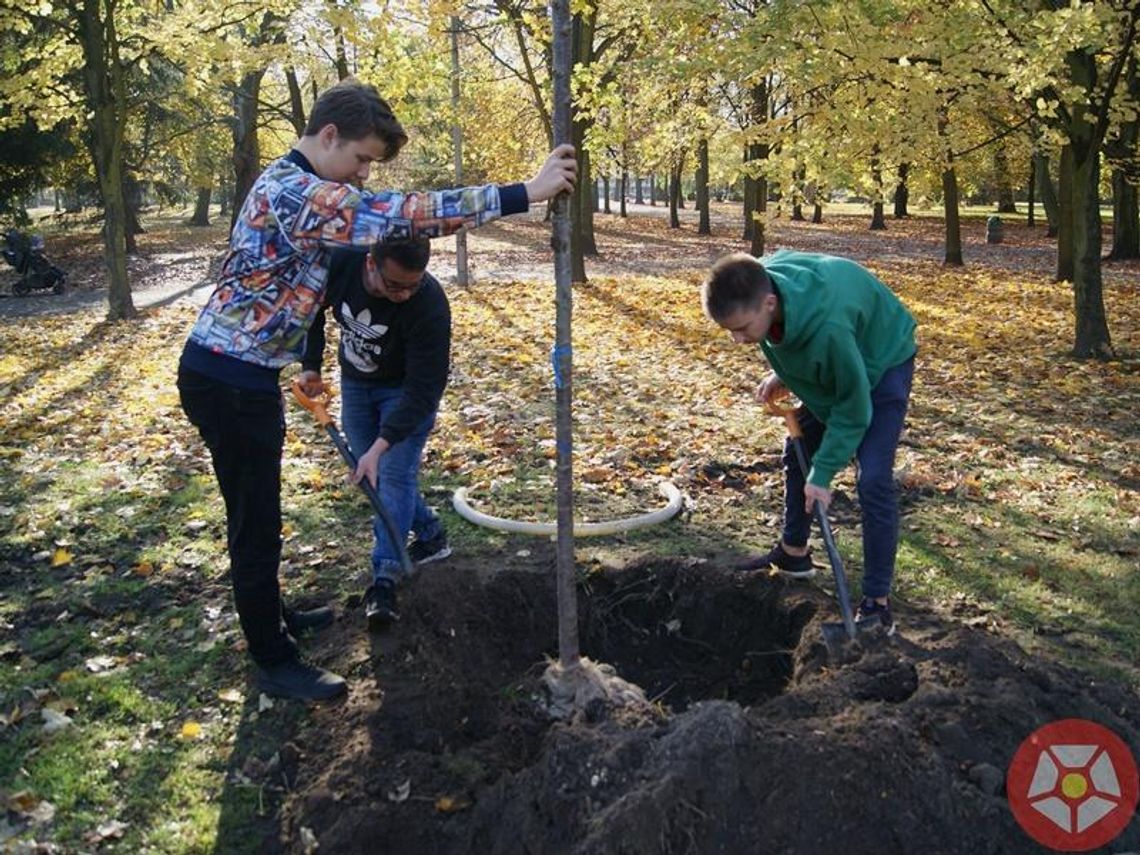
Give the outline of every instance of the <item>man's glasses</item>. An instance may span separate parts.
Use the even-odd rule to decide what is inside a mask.
[[[420,288],[424,280],[424,273],[413,283],[397,283],[392,281],[385,276],[382,271],[377,270],[377,274],[383,283],[386,290],[393,293],[402,294],[409,294],[414,292]]]

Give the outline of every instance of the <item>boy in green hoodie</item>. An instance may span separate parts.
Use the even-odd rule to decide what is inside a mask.
[[[793,577],[804,578],[814,575],[808,544],[814,502],[820,502],[825,512],[831,499],[830,483],[853,456],[857,459],[857,487],[862,514],[864,571],[863,594],[856,619],[881,621],[890,635],[895,629],[889,601],[898,539],[899,515],[893,472],[895,456],[910,396],[916,350],[915,321],[897,297],[869,271],[845,258],[784,250],[759,260],[742,252],[719,258],[703,286],[702,298],[706,314],[740,343],[759,344],[773,370],[757,388],[757,399],[765,404],[790,391],[804,404],[797,412],[811,462],[806,480],[798,465],[789,439],[785,445],[785,511],[782,538],[767,554],[747,560],[745,569],[774,568]]]

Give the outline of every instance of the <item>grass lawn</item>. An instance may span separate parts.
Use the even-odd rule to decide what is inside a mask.
[[[179,410],[173,371],[195,308],[176,303],[131,322],[105,323],[94,312],[0,321],[5,344],[0,363],[0,591],[0,789],[15,824],[0,823],[0,842],[16,836],[83,852],[113,840],[120,851],[177,852],[255,851],[287,786],[248,785],[252,770],[287,765],[288,740],[308,715],[300,705],[264,702],[246,686],[244,652],[227,588],[224,515],[203,448]],[[897,465],[905,512],[896,583],[902,608],[930,608],[1015,639],[1035,653],[1140,686],[1140,502],[1140,282],[1126,271],[1106,275],[1106,305],[1121,360],[1102,363],[1069,359],[1071,295],[1042,274],[976,266],[959,271],[895,255],[869,263],[912,309],[920,323],[920,360],[908,429]],[[576,467],[579,517],[597,521],[659,505],[655,482],[668,477],[688,496],[683,516],[656,529],[580,543],[581,570],[645,555],[713,557],[767,547],[779,530],[781,424],[758,413],[749,396],[764,369],[756,350],[734,346],[702,317],[698,303],[699,266],[671,276],[599,275],[575,292]],[[501,517],[552,519],[553,393],[549,362],[554,310],[550,292],[532,282],[501,280],[450,293],[455,326],[452,382],[425,462],[425,485],[434,504],[464,485],[480,508]],[[284,470],[285,537],[282,576],[294,599],[344,601],[359,592],[368,559],[367,503],[343,482],[340,458],[308,416],[290,403]],[[519,541],[467,524],[443,508],[455,547],[493,559]],[[839,498],[835,528],[857,588],[860,564],[858,516]],[[670,240],[663,223],[637,218],[622,227],[651,249]],[[853,499],[850,470],[837,487]]]

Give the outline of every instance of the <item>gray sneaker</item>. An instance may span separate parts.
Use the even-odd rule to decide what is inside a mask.
[[[764,569],[774,569],[786,576],[795,579],[809,579],[816,575],[810,551],[805,556],[793,556],[784,551],[781,543],[777,543],[767,554],[751,556],[739,562],[735,568],[741,571],[752,571]]]
[[[445,559],[452,554],[445,532],[441,531],[437,536],[429,540],[416,539],[411,545],[408,550],[409,557],[414,564],[425,564]]]

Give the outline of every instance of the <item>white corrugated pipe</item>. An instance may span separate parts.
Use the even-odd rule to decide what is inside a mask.
[[[659,491],[667,500],[667,504],[658,510],[622,519],[593,523],[575,523],[574,532],[575,537],[609,535],[651,526],[669,519],[679,511],[683,503],[682,493],[670,482],[663,481],[658,484]],[[485,514],[472,508],[467,499],[467,488],[461,487],[453,493],[453,506],[460,516],[477,525],[505,532],[544,536],[554,536],[557,532],[557,525],[553,522],[539,523],[510,520]]]

